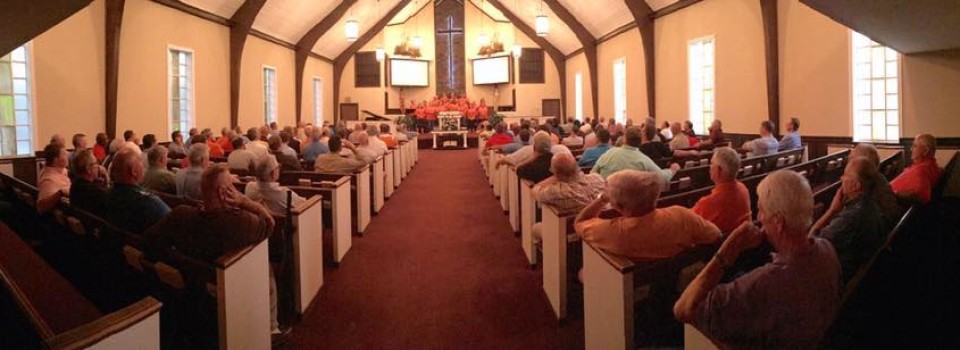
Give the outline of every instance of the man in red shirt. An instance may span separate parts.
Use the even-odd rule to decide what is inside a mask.
[[[723,233],[730,233],[740,225],[751,220],[751,210],[749,193],[746,187],[741,182],[736,180],[736,176],[740,167],[741,161],[737,152],[728,147],[716,148],[710,163],[710,178],[716,185],[710,194],[700,199],[692,209],[697,214],[716,225]]]
[[[506,133],[506,127],[502,122],[494,126],[495,134],[490,137],[485,144],[484,148],[484,152],[485,152],[494,146],[505,145],[513,142],[513,137],[507,134]]]
[[[942,169],[938,167],[935,157],[936,145],[936,140],[931,134],[919,134],[915,139],[911,151],[911,157],[913,164],[907,168],[895,179],[891,183],[892,190],[898,198],[910,202],[928,203],[931,198],[932,188],[942,174]]]

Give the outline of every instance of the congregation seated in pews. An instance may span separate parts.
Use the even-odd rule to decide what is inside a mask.
[[[16,190],[17,197],[43,218],[47,229],[94,233],[119,259],[126,261],[125,268],[143,274],[143,285],[165,303],[171,299],[175,305],[193,305],[193,290],[212,299],[216,321],[195,332],[165,323],[158,325],[168,346],[268,347],[286,341],[294,311],[302,315],[312,303],[322,285],[325,224],[333,236],[330,261],[337,267],[350,247],[350,233],[361,233],[370,220],[370,209],[377,211],[416,162],[416,144],[402,128],[389,125],[370,126],[350,132],[343,124],[279,129],[275,123],[241,132],[239,128],[223,128],[217,138],[210,129],[190,130],[187,141],[179,131],[172,133],[170,143],[160,144],[153,134],[144,135],[141,146],[138,134],[129,130],[112,142],[100,134],[93,148],[88,148],[83,133],[73,137],[74,150],[68,152],[59,134],[39,155],[43,160],[36,187],[24,184]],[[305,184],[299,179],[290,187],[280,185],[286,173],[299,177],[325,176],[329,179]],[[359,147],[344,140],[340,136],[360,139]],[[185,316],[201,310],[187,309],[174,312]],[[201,323],[211,318],[204,314],[191,319]]]

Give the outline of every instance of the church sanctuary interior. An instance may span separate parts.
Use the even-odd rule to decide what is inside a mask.
[[[960,20],[960,1],[948,0],[0,0],[0,349],[813,349],[960,348],[953,320],[960,312]]]

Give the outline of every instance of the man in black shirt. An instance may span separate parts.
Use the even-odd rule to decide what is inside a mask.
[[[655,161],[657,160],[678,157],[696,155],[700,153],[695,150],[671,150],[668,144],[656,140],[658,133],[656,126],[649,122],[649,126],[645,124],[643,132],[642,143],[640,147],[639,146],[640,151]]]
[[[519,178],[537,183],[553,175],[550,170],[551,159],[553,155],[551,151],[553,145],[548,133],[541,131],[535,134],[533,138],[533,157],[521,164],[517,166],[517,174]]]
[[[95,215],[100,216],[104,215],[105,202],[105,198],[108,192],[106,170],[103,166],[99,165],[91,150],[85,149],[77,152],[74,159],[72,169],[74,176],[71,182],[70,197],[71,206],[87,211]]]

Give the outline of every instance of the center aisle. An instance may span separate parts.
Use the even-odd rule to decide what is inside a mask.
[[[325,280],[315,305],[294,329],[289,348],[401,348],[566,349],[583,347],[582,321],[558,327],[541,288],[540,272],[527,267],[520,245],[490,188],[477,159],[477,153],[474,149],[461,151],[421,151],[418,164],[372,222],[362,238],[355,237],[354,244],[339,268],[325,270]]]

